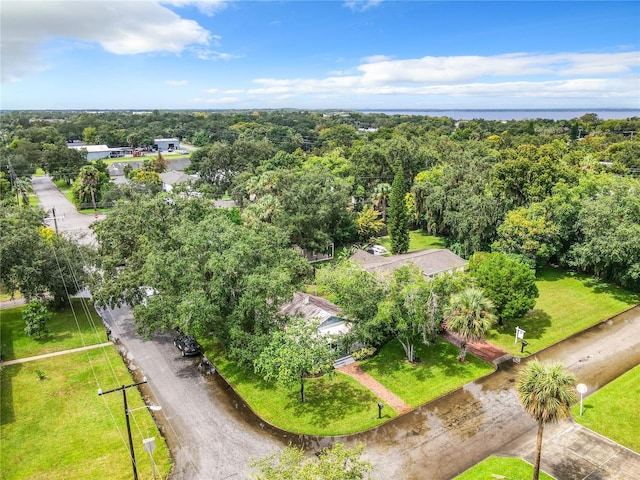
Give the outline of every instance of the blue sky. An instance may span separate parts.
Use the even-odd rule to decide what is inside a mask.
[[[516,108],[640,108],[640,2],[480,1],[290,1],[86,0],[1,0],[1,63],[2,85],[0,104],[1,109],[156,109],[295,108],[381,109]]]

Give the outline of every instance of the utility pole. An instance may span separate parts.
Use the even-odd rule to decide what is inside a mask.
[[[104,392],[100,388],[98,391],[98,395],[103,395],[114,392],[118,391],[122,391],[127,430],[128,434],[129,447],[132,466],[133,472],[133,476],[134,480],[138,480],[138,474],[136,465],[135,454],[133,444],[129,418],[130,412],[128,408],[126,393],[126,389],[137,386],[147,383],[146,379],[141,382],[128,385],[123,385],[120,387]]]
[[[56,216],[55,207],[51,209],[52,215],[51,217],[45,217],[44,220],[52,220],[55,222],[54,223],[56,234],[58,237],[59,235],[57,220],[60,219],[64,219],[64,214],[62,217],[58,217]]]

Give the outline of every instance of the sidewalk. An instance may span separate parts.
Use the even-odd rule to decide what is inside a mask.
[[[25,304],[25,302],[24,298],[18,298],[11,300],[7,300],[0,302],[0,310],[3,309],[7,309],[16,307],[21,306]]]
[[[339,371],[355,379],[381,399],[400,414],[411,411],[411,407],[368,374],[361,369],[357,363],[352,363],[350,364],[339,368]]]
[[[542,470],[560,480],[571,480],[598,479],[619,480],[640,479],[640,455],[597,433],[576,423],[571,419],[567,419],[557,424],[547,424],[544,429],[541,462]],[[536,433],[530,433],[510,444],[508,450],[504,453],[510,456],[523,458],[530,463],[534,463],[536,443]]]
[[[0,365],[7,366],[48,358],[56,356],[79,352],[94,349],[113,345],[113,342],[105,342],[105,343],[90,345],[88,346],[65,350],[56,352],[18,359],[11,360],[0,362]]]

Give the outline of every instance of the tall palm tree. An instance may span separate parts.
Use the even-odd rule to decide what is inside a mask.
[[[374,189],[372,197],[372,202],[376,208],[380,208],[382,215],[382,221],[386,224],[386,211],[392,188],[390,184],[386,183],[379,183]]]
[[[467,349],[467,342],[481,340],[497,318],[491,312],[495,305],[487,298],[482,290],[474,288],[467,288],[467,289],[451,297],[450,303],[447,311],[446,324],[446,328],[453,333],[457,333],[461,338],[459,361],[464,362],[466,357]]]
[[[518,377],[517,386],[518,396],[523,407],[538,423],[538,428],[536,450],[536,455],[533,474],[533,480],[538,480],[539,476],[543,429],[545,423],[557,422],[570,415],[570,406],[578,400],[575,391],[575,377],[570,372],[566,371],[561,363],[544,364],[534,359],[523,368]]]

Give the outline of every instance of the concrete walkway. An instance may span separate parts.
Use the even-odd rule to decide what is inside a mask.
[[[98,344],[55,352],[35,356],[1,362],[1,366],[6,366],[28,362],[62,355],[84,351],[99,348],[113,345],[112,342],[106,342],[104,343]]]
[[[541,469],[559,480],[621,480],[640,479],[640,455],[603,436],[576,423],[571,418],[556,424],[547,424],[544,429],[541,462]],[[536,435],[526,435],[512,443],[505,453],[510,456],[522,458],[533,464],[535,460]]]
[[[25,302],[24,298],[15,298],[17,299],[7,300],[0,302],[0,310],[3,309],[7,309],[16,307],[21,306],[25,304]]]
[[[368,374],[361,369],[357,363],[352,363],[350,364],[339,368],[339,371],[355,379],[399,413],[405,413],[410,411],[411,407]]]

